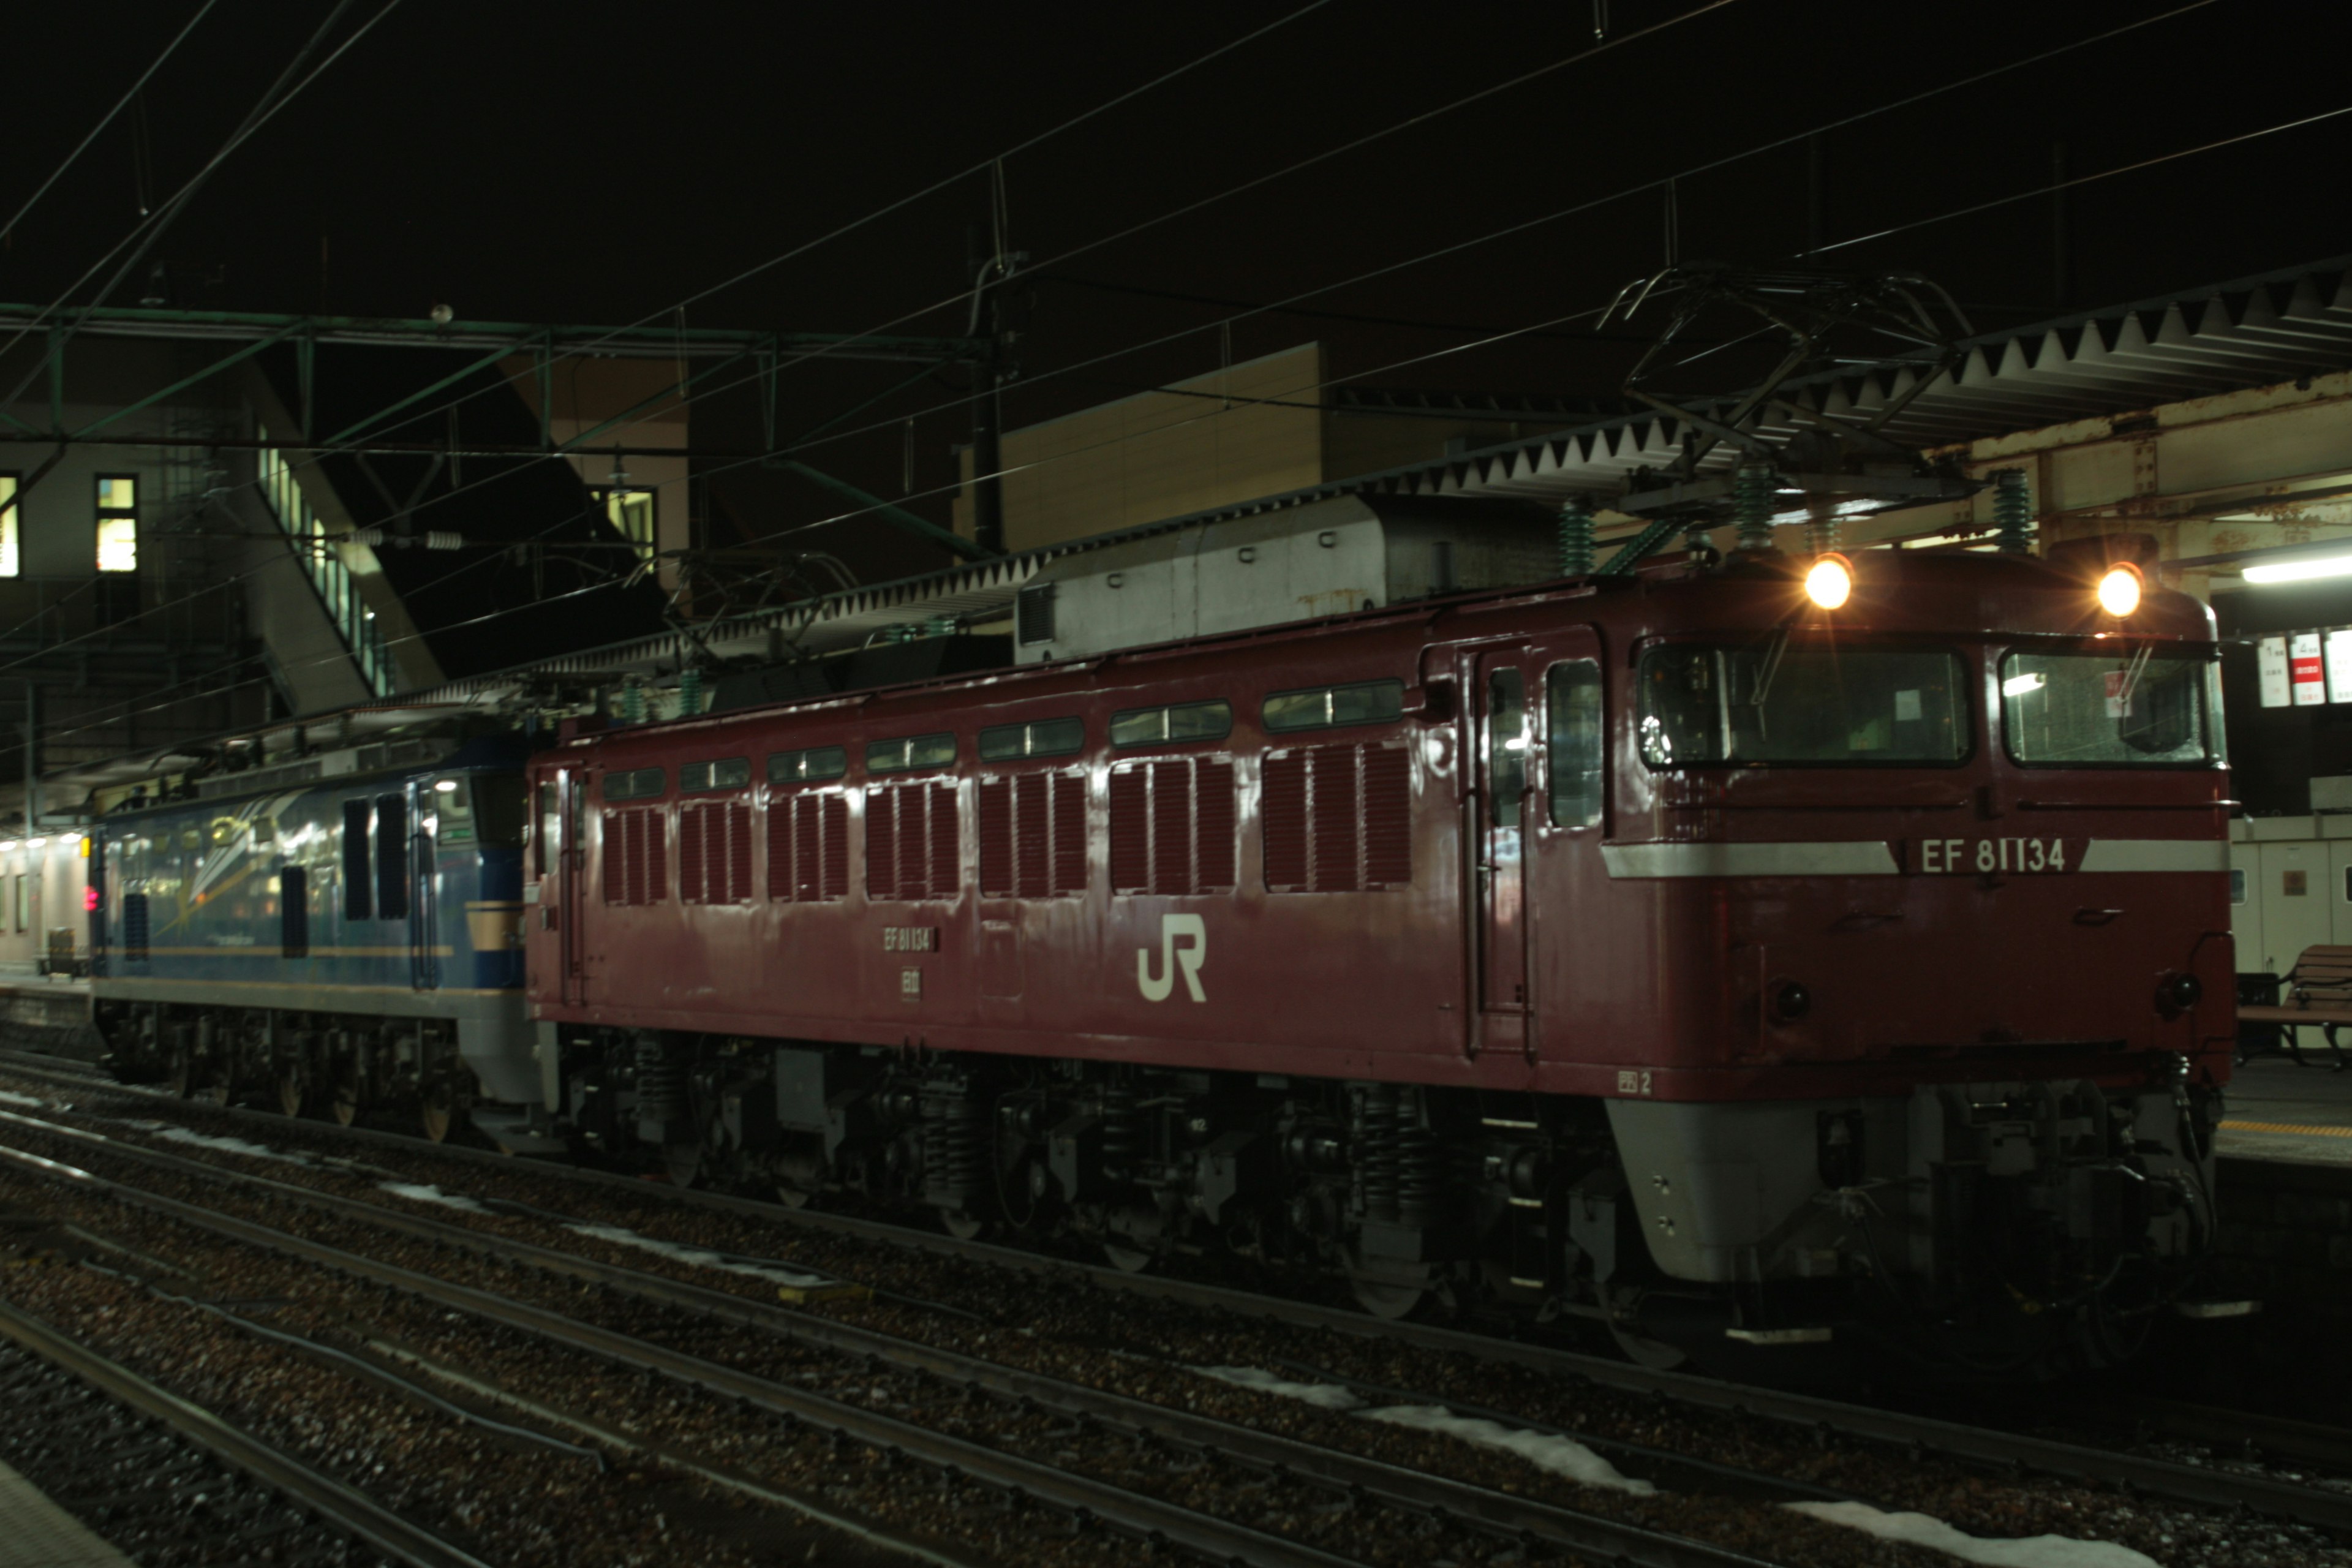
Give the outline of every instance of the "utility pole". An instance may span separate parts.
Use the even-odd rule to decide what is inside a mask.
[[[1003,332],[1002,287],[1010,259],[1001,251],[981,256],[975,242],[970,246],[974,294],[969,336],[987,340],[986,355],[971,363],[972,508],[975,543],[992,554],[1002,554],[1004,548],[999,385]]]

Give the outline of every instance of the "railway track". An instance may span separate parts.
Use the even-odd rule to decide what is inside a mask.
[[[267,1561],[299,1568],[485,1568],[478,1558],[245,1431],[198,1404],[171,1392],[26,1312],[0,1301],[0,1396],[8,1413],[0,1423],[0,1457],[140,1563],[243,1564]]]
[[[845,1215],[783,1212],[719,1194],[674,1192],[598,1173],[562,1173],[562,1183],[733,1216],[755,1215],[765,1226],[845,1235],[1150,1297],[1479,1361],[1644,1399],[1690,1416],[1772,1423],[1808,1441],[1857,1441],[1902,1456],[1934,1456],[1997,1476],[2039,1475],[2171,1502],[2256,1512],[2336,1533],[2352,1530],[2352,1498],[2324,1489],[1813,1398],[1735,1385],[1419,1324],[1385,1323],[1308,1303],[1177,1279],[1132,1276],[983,1244],[919,1235]],[[646,1299],[826,1342],[845,1353],[899,1358],[908,1370],[982,1389],[998,1398],[1042,1398],[1013,1373],[927,1348],[884,1344],[858,1329],[805,1313],[781,1314],[719,1292],[603,1279],[599,1286],[649,1293]],[[1691,1460],[1688,1456],[1567,1428],[1554,1428],[1638,1472],[1646,1465],[1683,1483],[1784,1499],[1854,1497],[1853,1491],[1790,1484],[1780,1478]],[[1061,1394],[1071,1416],[1179,1444],[1225,1444],[1234,1435],[1185,1431],[1165,1415]],[[513,1248],[509,1241],[410,1215],[388,1216],[382,1204],[355,1204],[339,1212],[477,1254]],[[1342,1489],[1388,1484],[1322,1460],[1319,1467],[1259,1444],[1249,1461]],[[512,1178],[519,1166],[503,1156],[373,1134],[357,1141],[447,1164],[491,1167]],[[1366,1403],[1429,1396],[1307,1363],[1295,1363],[1299,1388],[1350,1390]],[[1414,1505],[1496,1532],[1535,1529],[1523,1513],[1480,1511],[1459,1497],[1419,1496]],[[350,1135],[244,1112],[243,1124],[289,1134],[299,1128],[342,1144]],[[1499,1420],[1514,1416],[1456,1398],[1441,1400],[1460,1418]],[[584,1267],[576,1258],[533,1256],[532,1264],[559,1273]],[[1556,1518],[1545,1539],[1566,1549],[1577,1541]],[[139,1151],[139,1158],[188,1165],[178,1156]],[[289,1190],[289,1201],[324,1202],[324,1194]],[[1580,1549],[1595,1554],[1613,1549],[1587,1536]],[[1613,1552],[1633,1562],[1663,1561],[1619,1548]],[[1517,1415],[1522,1429],[1542,1430]]]
[[[748,1328],[845,1364],[863,1381],[896,1377],[932,1390],[929,1403],[967,1411],[976,1402],[1074,1425],[1088,1440],[1151,1454],[1191,1456],[1233,1471],[1248,1485],[1319,1490],[1353,1518],[1344,1534],[1368,1540],[1407,1538],[1433,1527],[1486,1538],[1505,1552],[1548,1547],[1558,1559],[1594,1558],[1651,1568],[1761,1568],[1768,1559],[1547,1502],[1014,1369],[667,1279],[368,1205],[126,1145],[10,1111],[7,1125],[83,1141],[110,1158],[216,1184],[228,1182],[343,1221],[355,1221],[509,1269],[559,1277],[683,1319]],[[1324,1549],[1020,1452],[809,1389],[805,1373],[789,1383],[677,1347],[675,1335],[635,1334],[537,1304],[529,1289],[490,1290],[206,1207],[25,1151],[0,1149],[0,1157],[213,1234],[332,1270],[637,1373],[655,1374],[698,1393],[948,1477],[978,1483],[1140,1541],[1173,1546],[1210,1561],[1306,1568],[1381,1560]]]

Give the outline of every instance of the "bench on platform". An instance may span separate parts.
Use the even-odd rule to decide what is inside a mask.
[[[2237,1016],[2241,1025],[2240,1060],[2248,1055],[2246,1025],[2266,1026],[2275,1042],[2300,1066],[2308,1065],[2299,1048],[2299,1030],[2305,1026],[2319,1026],[2333,1059],[2333,1070],[2343,1071],[2349,1064],[2337,1037],[2338,1028],[2352,1025],[2352,946],[2315,945],[2305,950],[2290,972],[2277,984],[2274,1002],[2248,1004],[2242,991]]]

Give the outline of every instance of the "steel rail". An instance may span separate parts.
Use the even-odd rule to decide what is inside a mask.
[[[305,1465],[197,1405],[159,1386],[15,1306],[0,1300],[0,1334],[146,1416],[159,1420],[183,1437],[303,1507],[381,1555],[413,1568],[489,1568],[485,1563],[387,1509],[362,1492]]]
[[[559,1179],[783,1226],[801,1226],[1167,1300],[1501,1363],[1644,1397],[1664,1397],[1706,1412],[1758,1417],[1902,1448],[1921,1449],[1999,1470],[2025,1469],[2079,1483],[2105,1485],[2204,1506],[2241,1509],[2352,1535],[2352,1496],[2259,1477],[2246,1477],[1937,1418],[1673,1371],[1657,1370],[1561,1348],[1410,1321],[1376,1320],[1364,1313],[1225,1286],[1081,1263],[1045,1253],[916,1231],[908,1226],[718,1194],[656,1185],[616,1173],[539,1163],[533,1172]],[[342,1128],[236,1108],[209,1107],[258,1128],[291,1128],[508,1172],[515,1168],[514,1157],[369,1129]],[[148,1098],[169,1098],[83,1072],[20,1067],[0,1051],[0,1065],[82,1084],[100,1085]]]
[[[875,1362],[1015,1401],[1027,1401],[1125,1432],[1219,1455],[1264,1472],[1289,1474],[1353,1494],[1370,1495],[1516,1540],[1536,1539],[1643,1568],[1769,1568],[1763,1559],[1516,1494],[1406,1468],[1000,1363],[834,1320],[779,1309],[760,1300],[552,1248],[215,1165],[8,1111],[1,1119],[99,1143],[106,1152],[226,1186],[255,1189],[292,1203],[501,1263],[521,1264],[668,1308],[767,1331],[804,1346]],[[273,1230],[278,1248],[319,1246]],[[1832,1495],[1800,1487],[1804,1496]]]
[[[1253,1568],[1362,1568],[1359,1562],[1099,1480],[748,1373],[474,1287],[460,1285],[143,1189],[2,1144],[0,1157],[205,1230],[411,1295],[622,1366],[667,1377],[789,1422],[804,1425],[897,1458],[903,1458],[1147,1540],[1166,1542],[1219,1563],[1249,1564]]]

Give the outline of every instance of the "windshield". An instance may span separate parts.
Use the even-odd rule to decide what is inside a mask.
[[[1832,765],[1949,765],[1964,760],[1969,749],[1963,665],[1946,649],[1796,647],[1785,636],[1736,647],[1676,645],[1651,648],[1640,661],[1641,742],[1644,761],[1656,769],[1720,763]]]
[[[2210,718],[2210,660],[2199,655],[2154,651],[2146,646],[2112,652],[2011,652],[2000,665],[2005,735],[2012,757],[2023,764],[2087,766],[2198,766],[2217,762]]]

